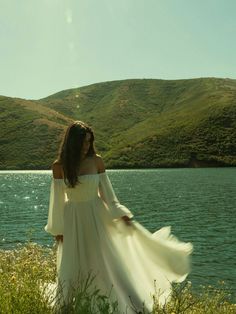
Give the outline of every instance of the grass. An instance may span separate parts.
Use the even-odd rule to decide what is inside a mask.
[[[13,250],[0,250],[0,313],[29,314],[65,313],[102,314],[119,313],[117,302],[109,302],[109,296],[101,295],[98,289],[90,289],[94,279],[91,273],[88,277],[73,294],[68,305],[63,304],[60,308],[50,306],[50,300],[45,296],[42,283],[51,283],[55,282],[56,276],[56,248],[46,248],[30,242],[23,246],[20,246]],[[230,303],[230,296],[228,290],[223,283],[217,288],[209,286],[207,287],[201,287],[201,291],[197,293],[193,292],[191,283],[187,281],[183,284],[174,285],[171,300],[163,307],[159,308],[157,293],[154,297],[154,305],[152,314],[230,314],[236,313],[236,304]]]

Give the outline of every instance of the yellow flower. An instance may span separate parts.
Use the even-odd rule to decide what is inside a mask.
[[[13,281],[13,283],[16,279],[16,278],[13,274],[11,277],[11,281]]]

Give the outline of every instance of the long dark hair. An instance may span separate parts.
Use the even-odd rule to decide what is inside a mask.
[[[94,136],[92,128],[85,123],[81,121],[75,121],[68,127],[65,133],[60,147],[57,161],[62,165],[64,174],[64,181],[68,186],[73,187],[78,183],[78,174],[80,163],[81,152],[84,140],[86,136],[86,133],[91,133],[90,144],[86,157],[95,155],[94,140]]]

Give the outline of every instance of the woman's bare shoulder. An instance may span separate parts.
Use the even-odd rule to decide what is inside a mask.
[[[98,173],[105,172],[105,167],[104,162],[102,158],[99,154],[95,154],[94,157]]]
[[[52,167],[53,177],[56,179],[62,179],[63,177],[63,168],[61,163],[57,160],[56,159],[53,163],[51,169]]]

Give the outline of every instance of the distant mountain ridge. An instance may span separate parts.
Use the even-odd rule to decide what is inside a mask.
[[[93,84],[88,86],[62,91],[45,98],[36,101],[0,96],[0,126],[1,132],[0,169],[48,169],[56,157],[61,136],[66,126],[74,120],[83,120],[92,126],[95,132],[96,146],[99,153],[104,157],[107,167],[114,168],[166,167],[236,166],[236,80],[215,78],[200,78],[199,79],[175,80],[137,79],[116,81]]]

